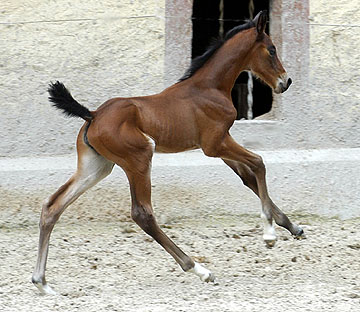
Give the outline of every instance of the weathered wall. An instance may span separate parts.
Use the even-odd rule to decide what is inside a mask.
[[[327,141],[326,145],[337,146],[360,147],[360,57],[358,43],[360,39],[360,7],[359,2],[344,0],[327,1],[323,0],[312,0],[310,7],[310,85],[309,83],[311,97],[308,106],[314,124],[311,128],[313,134],[318,142]]]
[[[76,133],[83,122],[65,118],[48,104],[46,88],[50,81],[60,80],[68,86],[77,100],[93,109],[109,98],[116,96],[146,95],[162,90],[163,86],[165,42],[164,29],[165,22],[164,17],[165,2],[157,0],[137,1],[100,1],[90,0],[73,2],[62,0],[51,1],[33,0],[18,1],[6,0],[1,2],[0,29],[0,92],[1,96],[0,109],[0,156],[51,154],[65,154],[73,151]]]
[[[165,49],[164,72],[164,87],[167,87],[175,83],[184,73],[191,61],[192,28],[192,22],[191,18],[192,14],[192,0],[165,0]]]
[[[360,42],[360,3],[346,0],[327,1],[307,0],[273,0],[271,15],[271,34],[280,54],[283,64],[293,81],[293,85],[283,94],[274,96],[274,107],[271,113],[261,118],[272,121],[251,124],[247,123],[238,123],[233,131],[235,136],[250,148],[265,149],[269,150],[293,148],[300,149],[354,148],[360,146],[360,82],[360,58],[356,42]]]
[[[291,70],[296,70],[293,90],[283,96],[283,110],[285,119],[287,136],[285,141],[298,148],[321,148],[358,147],[360,143],[360,109],[359,100],[360,57],[355,42],[360,42],[359,3],[346,0],[326,1],[309,0],[309,7],[305,8],[307,1],[296,1],[285,10],[283,21],[284,44],[288,45],[284,56]],[[304,14],[308,11],[308,16]]]
[[[69,86],[76,99],[94,109],[109,97],[118,96],[144,95],[160,91],[180,77],[188,65],[191,45],[191,17],[192,1],[169,0],[155,1],[79,1],[72,3],[63,0],[46,2],[37,0],[6,1],[2,3],[2,14],[0,18],[0,91],[1,95],[0,134],[0,156],[13,156],[47,154],[65,154],[74,151],[74,139],[82,121],[64,118],[48,104],[46,88],[49,81],[60,80]],[[273,0],[271,14],[271,32],[285,66],[294,83],[286,93],[275,96],[274,109],[266,118],[276,121],[263,130],[257,126],[238,124],[233,129],[238,139],[249,147],[258,149],[317,148],[356,147],[360,145],[359,126],[360,113],[359,92],[360,59],[355,42],[360,41],[359,4],[346,0],[337,0],[332,2],[309,0]]]

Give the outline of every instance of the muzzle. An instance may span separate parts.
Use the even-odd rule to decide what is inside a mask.
[[[292,79],[287,77],[287,74],[284,78],[280,78],[278,79],[278,83],[275,89],[274,90],[277,94],[285,92],[290,86],[292,83]]]

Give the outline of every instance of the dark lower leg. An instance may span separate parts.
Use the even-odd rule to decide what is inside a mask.
[[[271,206],[272,202],[268,194],[265,179],[265,168],[261,161],[257,169],[257,175],[251,170],[249,166],[244,163],[238,161],[234,161],[223,159],[223,160],[242,180],[245,186],[249,187],[260,199],[261,201],[263,211],[262,212],[262,217],[268,221],[271,226],[272,222],[272,213]],[[244,160],[250,164],[251,160]]]
[[[263,207],[263,211],[264,211],[269,221],[273,219],[275,220],[276,224],[287,229],[292,235],[299,236],[303,235],[303,230],[297,225],[292,223],[289,219],[273,202],[269,196],[267,190],[265,175],[266,170],[264,165],[262,165],[259,171],[255,174],[259,191],[259,196],[262,202]]]
[[[291,222],[289,218],[272,202],[271,201],[272,207],[271,205],[272,210],[272,214],[276,224],[288,230],[292,235],[296,236],[300,236],[304,233],[302,229],[297,225]]]
[[[194,267],[194,261],[179,248],[161,229],[157,223],[154,215],[153,214],[151,206],[147,204],[142,204],[135,202],[132,207],[132,212],[131,214],[133,219],[145,232],[156,240],[175,260],[181,267],[185,271],[187,271]]]
[[[146,170],[142,171],[125,170],[129,180],[132,202],[132,207],[131,214],[132,218],[145,232],[156,240],[175,260],[182,268],[185,272],[194,267],[194,261],[179,248],[160,228],[153,213],[151,202],[151,189],[150,168],[149,166]]]
[[[149,160],[148,155],[144,155],[143,163],[139,164],[140,154],[138,154],[137,160],[133,163],[131,167],[127,168],[123,168],[125,171],[129,180],[132,202],[132,206],[131,215],[133,219],[145,232],[156,240],[175,260],[181,267],[185,271],[193,273],[200,277],[201,280],[207,282],[214,281],[215,277],[210,271],[195,262],[176,245],[160,228],[154,215],[151,203],[151,190],[150,169],[151,159]],[[144,168],[147,163],[148,167]],[[130,163],[131,158],[128,162]]]
[[[244,184],[248,187],[258,196],[259,196],[258,186],[255,174],[247,165],[238,162],[222,159],[242,180]],[[299,236],[303,234],[303,230],[298,226],[292,223],[289,219],[273,202],[269,196],[268,197],[267,205],[271,211],[271,215],[267,217],[270,219],[272,216],[276,223],[276,224],[289,230],[292,235]]]

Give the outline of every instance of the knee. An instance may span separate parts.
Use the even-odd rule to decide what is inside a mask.
[[[265,170],[265,165],[261,156],[257,155],[251,160],[251,166],[252,171],[256,173],[257,172],[264,172]]]

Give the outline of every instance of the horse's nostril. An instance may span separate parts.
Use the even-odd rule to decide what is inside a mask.
[[[292,84],[292,80],[290,77],[287,82],[287,87],[288,87]]]

